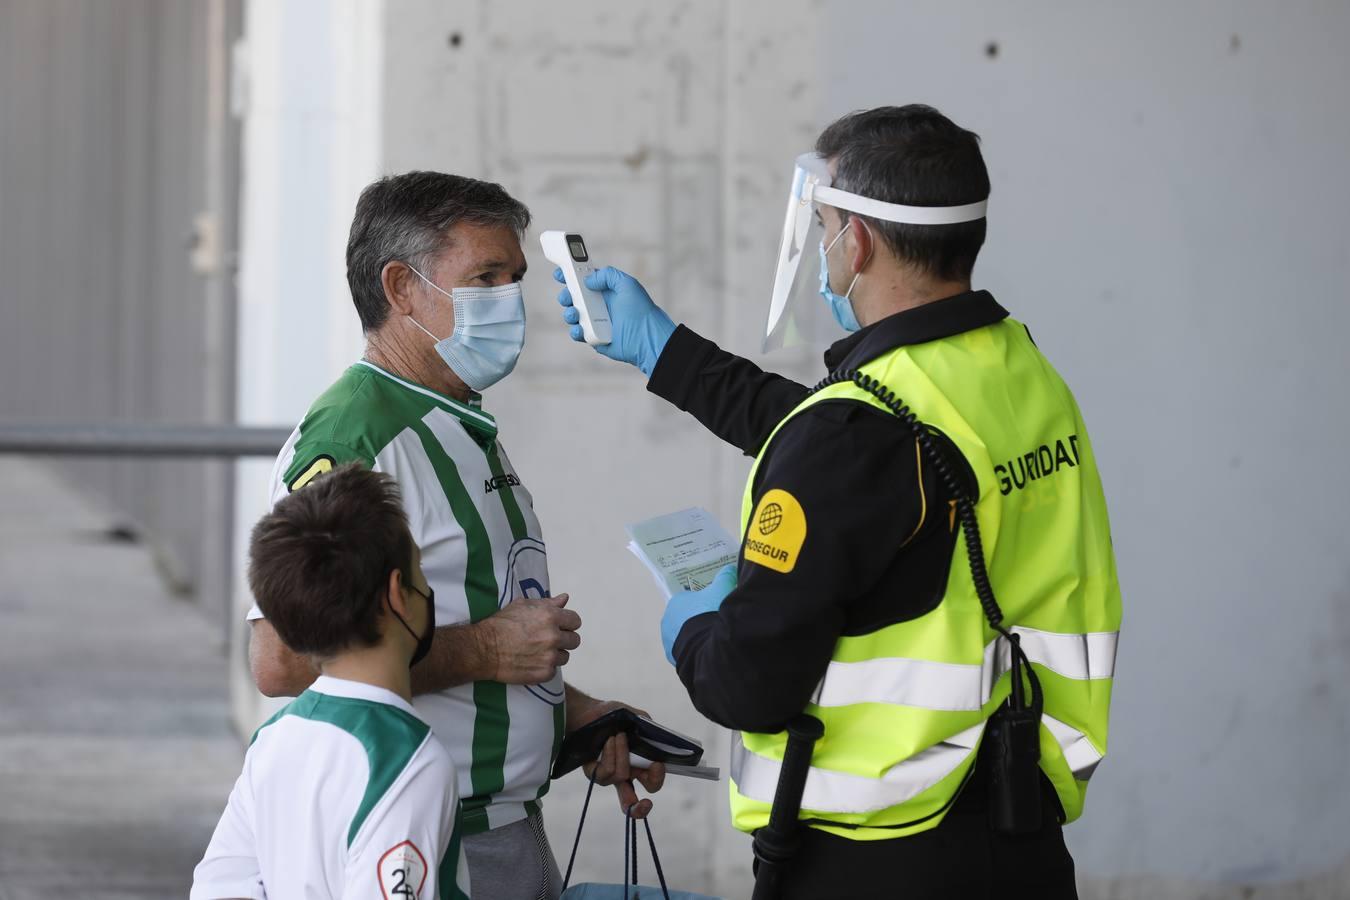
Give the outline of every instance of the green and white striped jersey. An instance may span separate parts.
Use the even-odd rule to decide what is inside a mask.
[[[364,359],[351,367],[317,400],[281,451],[272,475],[272,503],[333,467],[353,460],[394,477],[400,486],[414,541],[421,547],[423,571],[435,592],[437,621],[440,625],[485,619],[517,597],[545,598],[550,592],[545,544],[531,499],[499,444],[495,420],[474,401],[467,404],[399,378]],[[449,751],[458,772],[466,834],[475,834],[525,818],[548,789],[549,772],[564,731],[564,688],[560,671],[550,682],[526,687],[483,681],[415,698],[415,705]],[[249,618],[262,617],[255,606]]]
[[[227,898],[383,898],[393,900],[468,900],[470,887],[457,820],[458,802],[453,765],[446,750],[431,734],[430,727],[401,696],[378,686],[324,676],[258,730],[246,755],[242,771],[203,858],[194,873],[191,900]]]

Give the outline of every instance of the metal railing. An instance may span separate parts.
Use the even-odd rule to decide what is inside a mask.
[[[77,456],[118,456],[215,457],[275,456],[291,434],[293,428],[232,425],[182,425],[139,423],[95,424],[32,424],[0,423],[0,454],[31,454]]]

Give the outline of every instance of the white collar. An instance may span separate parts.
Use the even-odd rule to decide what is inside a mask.
[[[424,722],[412,705],[397,694],[385,688],[361,682],[324,675],[320,675],[308,689],[331,696],[362,700],[393,706],[406,712]]]

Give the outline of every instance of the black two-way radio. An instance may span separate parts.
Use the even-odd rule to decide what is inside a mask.
[[[1041,804],[1039,730],[1044,701],[1040,683],[1015,633],[1003,624],[1003,614],[995,597],[987,570],[973,497],[964,488],[949,461],[933,440],[933,432],[886,386],[855,369],[831,373],[811,390],[812,394],[834,384],[848,381],[872,395],[909,428],[954,500],[966,547],[972,580],[985,617],[993,629],[1009,643],[1012,681],[1010,697],[987,721],[985,736],[991,826],[1000,833],[1019,834],[1038,830],[1042,824]],[[1023,684],[1024,672],[1031,689],[1029,702]]]

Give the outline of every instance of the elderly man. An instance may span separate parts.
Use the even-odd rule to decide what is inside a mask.
[[[392,476],[400,488],[440,622],[429,655],[413,669],[414,705],[448,749],[458,771],[466,855],[476,898],[556,898],[561,881],[539,816],[557,744],[569,732],[621,704],[597,701],[564,683],[559,669],[578,645],[581,619],[566,607],[568,596],[551,597],[545,544],[529,493],[505,453],[493,417],[481,408],[480,393],[511,373],[524,342],[525,316],[520,284],[527,265],[519,243],[529,220],[529,211],[498,185],[441,173],[413,172],[380,180],[366,188],[358,202],[347,248],[348,281],[367,342],[366,353],[317,399],[276,460],[272,483],[273,503],[335,466],[354,461]],[[250,658],[257,688],[268,696],[296,696],[317,677],[307,661],[288,650],[255,606]],[[638,802],[630,777],[657,791],[664,777],[660,766],[629,772],[627,748],[618,737],[607,748],[596,781],[617,784],[622,804],[645,816],[651,801]]]

